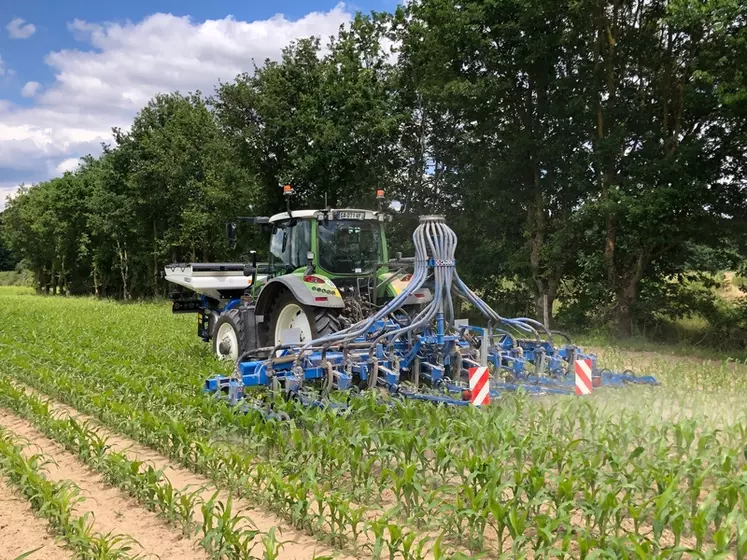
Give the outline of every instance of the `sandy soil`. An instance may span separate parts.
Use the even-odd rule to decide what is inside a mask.
[[[141,553],[163,559],[202,560],[208,558],[207,554],[188,539],[184,539],[178,529],[171,528],[158,518],[155,513],[149,511],[118,489],[107,485],[99,474],[92,471],[60,445],[40,433],[28,422],[13,415],[0,409],[0,424],[11,432],[33,443],[27,450],[28,455],[40,452],[57,464],[50,464],[45,467],[47,478],[53,481],[69,480],[79,486],[86,500],[76,508],[79,515],[89,510],[93,515],[94,522],[93,527],[96,532],[130,535],[142,548]],[[0,548],[5,548],[5,532],[0,537]]]
[[[55,401],[20,383],[16,385],[50,403],[51,410],[82,421],[92,421],[98,435],[107,438],[107,442],[114,451],[124,453],[128,458],[140,460],[153,465],[156,469],[160,469],[176,489],[205,487],[201,495],[204,500],[208,499],[219,489],[208,479],[184,468],[133,440],[113,432],[102,426],[94,419],[64,404]],[[258,508],[246,500],[234,499],[233,504],[234,510],[249,518],[254,526],[261,531],[266,531],[273,527],[277,527],[279,531],[278,539],[282,541],[291,541],[284,545],[277,560],[306,560],[318,555],[334,555],[337,559],[350,558],[289,525],[276,515]],[[195,513],[196,523],[202,523],[202,514],[198,509]],[[220,490],[219,499],[224,500],[228,497],[228,493]]]
[[[72,558],[71,552],[64,549],[48,531],[48,525],[43,519],[36,517],[27,500],[17,495],[8,487],[4,483],[0,483],[0,560],[12,560],[24,553],[38,548],[39,550],[27,557],[29,560],[50,559],[60,560]]]

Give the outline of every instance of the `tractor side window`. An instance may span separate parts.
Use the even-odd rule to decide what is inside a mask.
[[[294,268],[302,267],[306,262],[306,258],[307,252],[311,250],[311,223],[307,220],[297,221],[297,223],[292,229],[292,234],[291,263]]]
[[[310,236],[311,225],[308,220],[299,220],[292,226],[288,223],[282,224],[275,230],[271,238],[270,249],[274,260],[294,269],[302,266],[306,261],[306,254],[311,248],[311,234]]]
[[[270,244],[270,251],[273,257],[273,261],[288,264],[288,229],[283,226],[279,226],[273,232]]]

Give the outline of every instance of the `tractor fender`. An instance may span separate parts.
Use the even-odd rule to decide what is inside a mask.
[[[298,302],[311,307],[333,308],[344,309],[344,304],[343,300],[340,296],[330,292],[323,292],[315,293],[308,288],[301,279],[293,275],[283,275],[275,278],[267,282],[261,291],[257,300],[255,315],[263,317],[269,306],[277,294],[284,289],[289,290]],[[316,297],[326,297],[326,300],[322,301],[317,300]]]

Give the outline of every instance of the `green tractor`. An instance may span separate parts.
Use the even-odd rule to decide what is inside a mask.
[[[311,210],[291,210],[289,205],[287,211],[271,216],[238,219],[271,229],[269,262],[257,264],[255,251],[253,263],[173,263],[165,267],[165,279],[194,292],[200,297],[186,300],[181,293],[172,295],[174,313],[196,312],[198,316],[198,335],[207,342],[212,341],[213,352],[220,358],[235,361],[245,353],[292,343],[303,343],[338,331],[371,315],[373,311],[400,294],[410,279],[414,259],[390,259],[386,240],[385,225],[392,217],[381,211],[351,208]],[[428,288],[422,288],[409,297],[404,308],[411,315],[433,299]],[[236,224],[227,224],[229,243],[235,243]]]

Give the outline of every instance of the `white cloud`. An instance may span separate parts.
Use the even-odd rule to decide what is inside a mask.
[[[200,91],[211,94],[218,81],[232,81],[239,73],[253,70],[253,61],[260,65],[266,58],[278,59],[282,49],[295,39],[316,35],[325,40],[353,17],[342,3],[327,12],[314,12],[296,20],[289,20],[280,14],[266,20],[249,22],[239,21],[230,16],[222,19],[193,22],[190,18],[158,13],[134,23],[94,23],[76,20],[69,25],[70,32],[86,45],[81,49],[54,51],[47,55],[46,62],[55,72],[55,81],[34,97],[34,107],[21,107],[0,101],[0,182],[2,178],[2,168],[15,170],[15,175],[42,169],[55,170],[61,160],[99,152],[101,142],[111,142],[111,127],[128,128],[134,115],[157,93]]]
[[[27,98],[31,98],[35,96],[41,87],[41,83],[34,81],[28,81],[23,87],[21,91],[22,96]]]
[[[36,29],[32,23],[27,23],[23,18],[16,18],[7,23],[6,29],[11,39],[26,39],[30,37],[35,33]]]
[[[71,172],[77,169],[80,163],[80,158],[67,158],[58,164],[55,168],[55,173],[62,175],[64,172],[69,171]]]
[[[22,184],[10,183],[0,183],[0,213],[4,210],[7,204],[7,197],[12,198],[16,193]]]
[[[0,77],[4,76],[6,71],[5,66],[4,59],[3,61],[1,54],[0,56]]]

